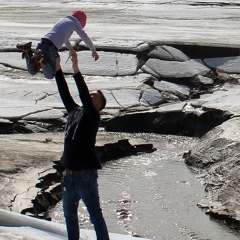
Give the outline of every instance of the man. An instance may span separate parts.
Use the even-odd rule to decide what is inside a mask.
[[[69,89],[60,66],[60,56],[57,60],[55,77],[60,95],[68,113],[68,118],[65,130],[64,151],[61,159],[61,163],[65,168],[63,182],[63,207],[69,240],[79,240],[78,204],[81,199],[86,206],[90,216],[90,220],[94,227],[96,234],[98,240],[109,240],[108,230],[100,207],[98,188],[98,184],[97,180],[98,176],[97,170],[101,168],[101,163],[95,152],[95,145],[97,132],[99,127],[100,117],[99,111],[100,111],[106,106],[106,100],[101,91],[98,91],[90,94],[88,88],[78,67],[78,63],[77,54],[71,57],[74,74],[73,77],[76,83],[82,104],[81,108],[73,99],[69,91]]]

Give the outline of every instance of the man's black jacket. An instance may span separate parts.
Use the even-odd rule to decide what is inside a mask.
[[[57,70],[55,77],[60,95],[64,105],[68,113],[68,118],[65,130],[64,151],[61,160],[62,165],[66,168],[71,170],[96,169],[100,169],[101,165],[100,161],[96,154],[95,148],[96,138],[97,132],[99,127],[100,117],[99,111],[95,108],[91,99],[88,88],[81,73],[79,72],[73,76],[75,80],[78,90],[80,99],[82,103],[82,107],[79,106],[74,100],[71,95],[67,84],[63,74],[62,70]]]

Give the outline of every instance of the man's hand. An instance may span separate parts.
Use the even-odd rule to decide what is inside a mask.
[[[99,58],[99,56],[97,52],[98,51],[92,51],[92,56],[95,60],[96,62]]]
[[[60,56],[59,55],[56,59],[56,71],[60,70],[61,68],[60,62],[61,62]]]
[[[72,66],[74,73],[75,74],[81,71],[79,70],[78,65],[78,57],[76,53],[76,56],[73,56],[70,58],[72,62]]]
[[[72,58],[77,58],[77,54],[75,50],[72,48],[70,49],[69,50],[69,57]]]

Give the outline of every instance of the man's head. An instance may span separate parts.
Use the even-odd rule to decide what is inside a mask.
[[[91,96],[93,104],[96,108],[99,112],[100,111],[106,106],[106,99],[101,90],[97,90],[99,91],[93,92],[92,91]]]
[[[85,27],[87,19],[86,13],[84,11],[80,10],[75,10],[77,11],[73,11],[72,16],[73,16],[81,23],[82,29]]]

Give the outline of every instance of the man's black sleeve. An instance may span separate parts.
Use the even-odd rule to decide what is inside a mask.
[[[57,71],[56,72],[55,77],[59,93],[65,107],[68,113],[72,110],[77,106],[78,106],[74,100],[73,99],[70,93],[67,83],[63,74],[62,70],[61,69]]]
[[[73,75],[73,76],[75,80],[78,90],[80,99],[82,103],[83,107],[83,108],[92,107],[93,105],[91,97],[87,86],[81,73],[79,72]]]

